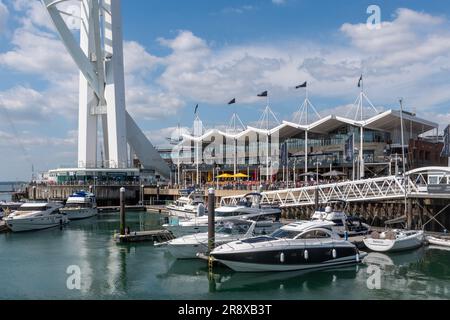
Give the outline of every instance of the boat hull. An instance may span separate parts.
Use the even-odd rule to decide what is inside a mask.
[[[433,245],[446,247],[450,248],[450,239],[442,239],[429,236],[431,237],[427,237],[427,241],[431,244]]]
[[[207,251],[207,246],[203,244],[194,244],[176,245],[172,245],[168,244],[167,248],[169,252],[174,258],[179,259],[196,259],[197,257],[197,253],[203,253]]]
[[[196,217],[197,213],[197,212],[186,210],[184,210],[173,208],[168,207],[169,213],[169,215],[174,216],[185,219],[193,219]]]
[[[379,252],[396,252],[400,251],[413,250],[419,248],[423,245],[423,234],[420,233],[414,236],[411,236],[405,239],[396,240],[382,239],[375,239],[369,238],[363,239],[365,246],[372,251]]]
[[[233,270],[237,272],[282,272],[295,271],[317,269],[348,265],[359,264],[361,261],[356,261],[356,257],[353,258],[345,259],[341,261],[331,261],[318,264],[308,264],[288,265],[284,265],[276,264],[278,265],[266,264],[256,264],[241,262],[237,262],[217,260],[226,266]]]
[[[53,217],[31,218],[21,219],[7,220],[6,222],[9,229],[14,232],[24,232],[31,231],[48,229],[61,226],[67,224],[69,220],[66,216],[62,215]]]
[[[61,213],[65,214],[68,218],[70,220],[79,220],[91,218],[97,215],[99,211],[95,208],[88,208],[86,209],[60,209]]]
[[[290,249],[286,247],[282,248],[269,250],[261,248],[252,252],[246,251],[236,252],[234,250],[226,253],[214,252],[211,254],[215,260],[238,272],[261,272],[284,271],[291,271],[324,268],[332,266],[336,266],[354,264],[360,263],[363,258],[367,255],[365,252],[360,252],[354,247],[337,247],[332,246],[328,247],[302,247]],[[332,255],[335,251],[335,256]]]

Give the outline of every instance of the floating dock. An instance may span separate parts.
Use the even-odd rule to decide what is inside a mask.
[[[0,221],[0,233],[4,233],[9,232],[9,228],[7,227],[6,222],[2,221]]]
[[[129,234],[124,235],[116,234],[114,236],[114,240],[119,243],[126,243],[149,242],[157,242],[159,243],[169,241],[176,237],[168,230],[155,230],[151,231],[132,232]]]

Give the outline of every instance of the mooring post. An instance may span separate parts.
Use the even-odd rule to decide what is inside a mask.
[[[413,214],[412,209],[412,199],[408,199],[407,202],[407,209],[406,213],[407,217],[407,229],[410,230],[412,229]]]
[[[126,223],[125,214],[125,188],[122,187],[120,190],[120,235],[125,235],[125,227]]]
[[[160,197],[160,187],[158,183],[157,188],[156,201],[157,203],[155,204],[159,205]]]
[[[144,201],[145,193],[144,195],[145,189],[144,183],[143,185],[142,183],[140,193],[140,197],[141,205],[144,206]]]
[[[208,191],[208,253],[209,253],[214,249],[215,243],[215,191],[212,187]]]

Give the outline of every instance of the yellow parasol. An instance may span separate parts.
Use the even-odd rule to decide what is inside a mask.
[[[235,178],[249,178],[249,176],[245,174],[241,173],[239,173],[233,176]]]
[[[223,173],[225,174],[222,174],[216,177],[220,179],[233,178],[233,175],[227,173]]]

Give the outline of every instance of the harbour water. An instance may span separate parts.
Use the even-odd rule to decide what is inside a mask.
[[[119,222],[118,215],[113,214],[92,219],[71,223],[62,230],[56,229],[29,233],[0,235],[0,299],[175,299],[201,300],[206,299],[283,299],[450,299],[450,252],[430,247],[406,253],[396,254],[371,254],[364,264],[357,266],[310,272],[247,274],[235,273],[225,268],[216,267],[212,277],[208,277],[208,270],[205,261],[177,261],[161,248],[156,248],[151,244],[117,245],[112,239],[113,232],[118,229]],[[142,213],[127,213],[128,223],[133,230],[158,228],[162,220],[160,215]],[[68,270],[71,266],[79,267],[81,274],[81,289],[70,290],[67,285]],[[369,276],[380,274],[379,283]],[[379,289],[368,289],[379,284]]]

